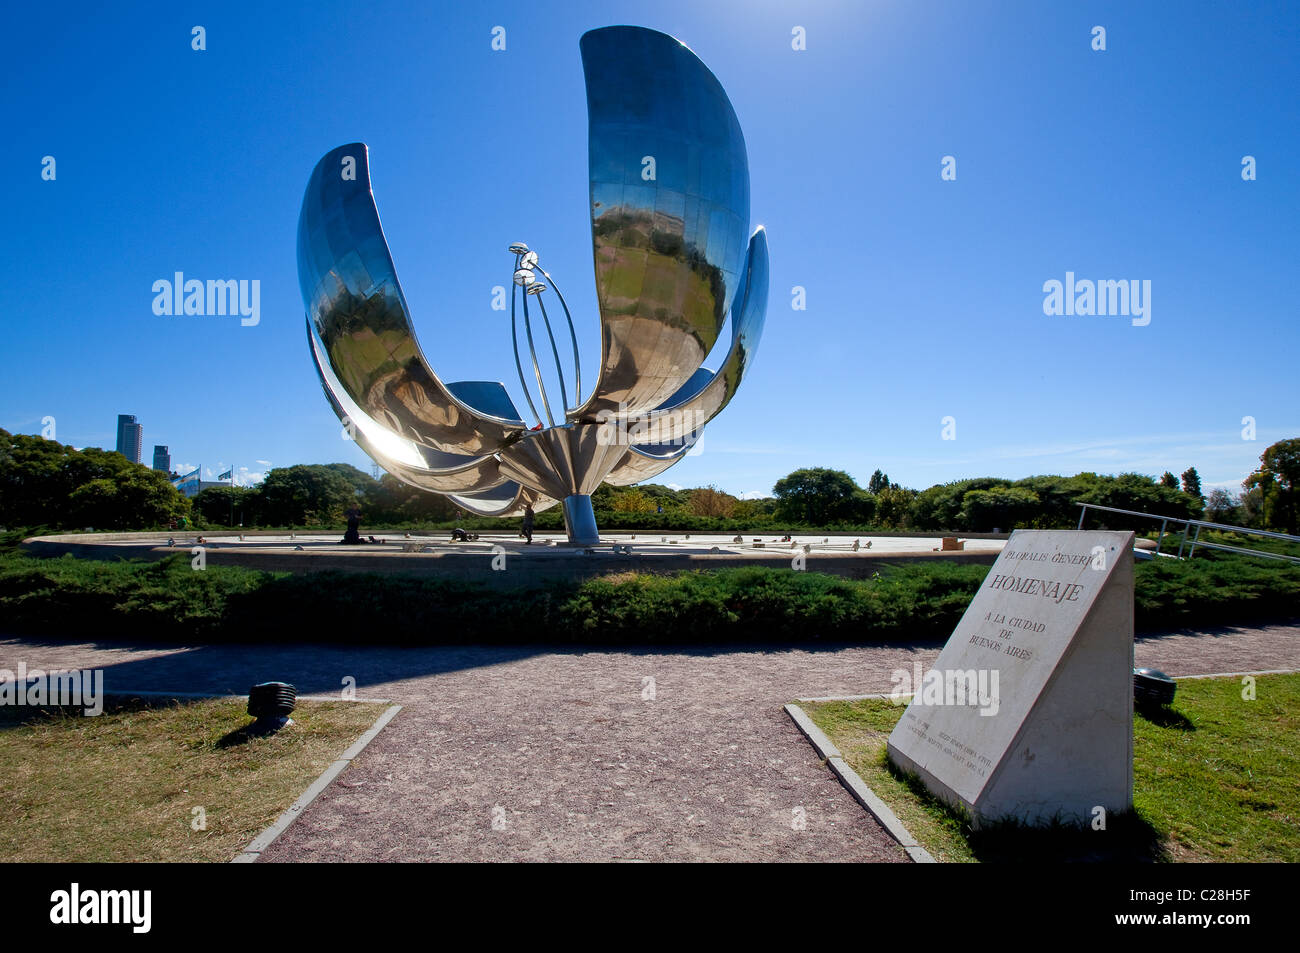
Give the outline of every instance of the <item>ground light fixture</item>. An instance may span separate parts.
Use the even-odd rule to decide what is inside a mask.
[[[1164,673],[1150,668],[1134,669],[1133,677],[1135,705],[1140,709],[1149,710],[1162,708],[1172,704],[1176,691],[1176,682]]]
[[[296,707],[296,687],[286,682],[272,681],[254,685],[250,688],[247,712],[255,719],[249,730],[251,734],[260,735],[271,734],[293,724],[293,720],[289,717]]]

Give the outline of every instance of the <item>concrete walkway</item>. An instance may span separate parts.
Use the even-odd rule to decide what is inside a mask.
[[[784,860],[903,861],[904,854],[838,783],[780,708],[792,698],[888,691],[892,669],[931,664],[940,646],[690,650],[578,649],[551,646],[417,648],[305,646],[144,647],[13,639],[0,641],[0,668],[103,668],[108,690],[210,691],[243,694],[258,680],[293,681],[301,694],[340,692],[345,677],[355,678],[358,696],[389,698],[407,707],[263,857],[269,860]],[[1176,675],[1300,668],[1300,625],[1178,633],[1138,640],[1136,662]]]

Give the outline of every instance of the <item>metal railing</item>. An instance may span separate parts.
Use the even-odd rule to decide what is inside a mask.
[[[1077,529],[1082,530],[1088,509],[1142,517],[1160,521],[1161,527],[1154,554],[1160,555],[1161,546],[1169,524],[1181,524],[1183,528],[1177,558],[1184,558],[1184,548],[1188,549],[1186,559],[1191,557],[1197,547],[1233,552],[1300,563],[1300,557],[1207,541],[1198,539],[1202,528],[1300,543],[1300,536],[1198,520],[1162,516],[1155,514],[1085,503],[1076,503],[1082,508]],[[1191,533],[1190,545],[1187,536]]]

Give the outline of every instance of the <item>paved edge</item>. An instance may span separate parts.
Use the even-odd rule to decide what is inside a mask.
[[[876,795],[847,763],[838,749],[825,734],[812,721],[799,705],[791,703],[784,706],[786,712],[850,793],[881,825],[899,844],[913,861],[919,863],[937,863],[936,859],[918,843],[886,803]]]
[[[304,809],[336,779],[393,718],[402,709],[402,705],[391,705],[376,720],[338,759],[328,766],[324,772],[282,813],[280,817],[249,843],[241,853],[232,859],[231,863],[250,863],[259,859],[261,854],[294,822]]]

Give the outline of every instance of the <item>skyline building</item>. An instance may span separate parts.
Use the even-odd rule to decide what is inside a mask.
[[[170,473],[170,458],[169,447],[164,445],[155,445],[153,451],[153,461],[152,468],[166,473]]]
[[[118,414],[116,451],[134,463],[141,464],[142,425],[138,424],[135,415]]]

